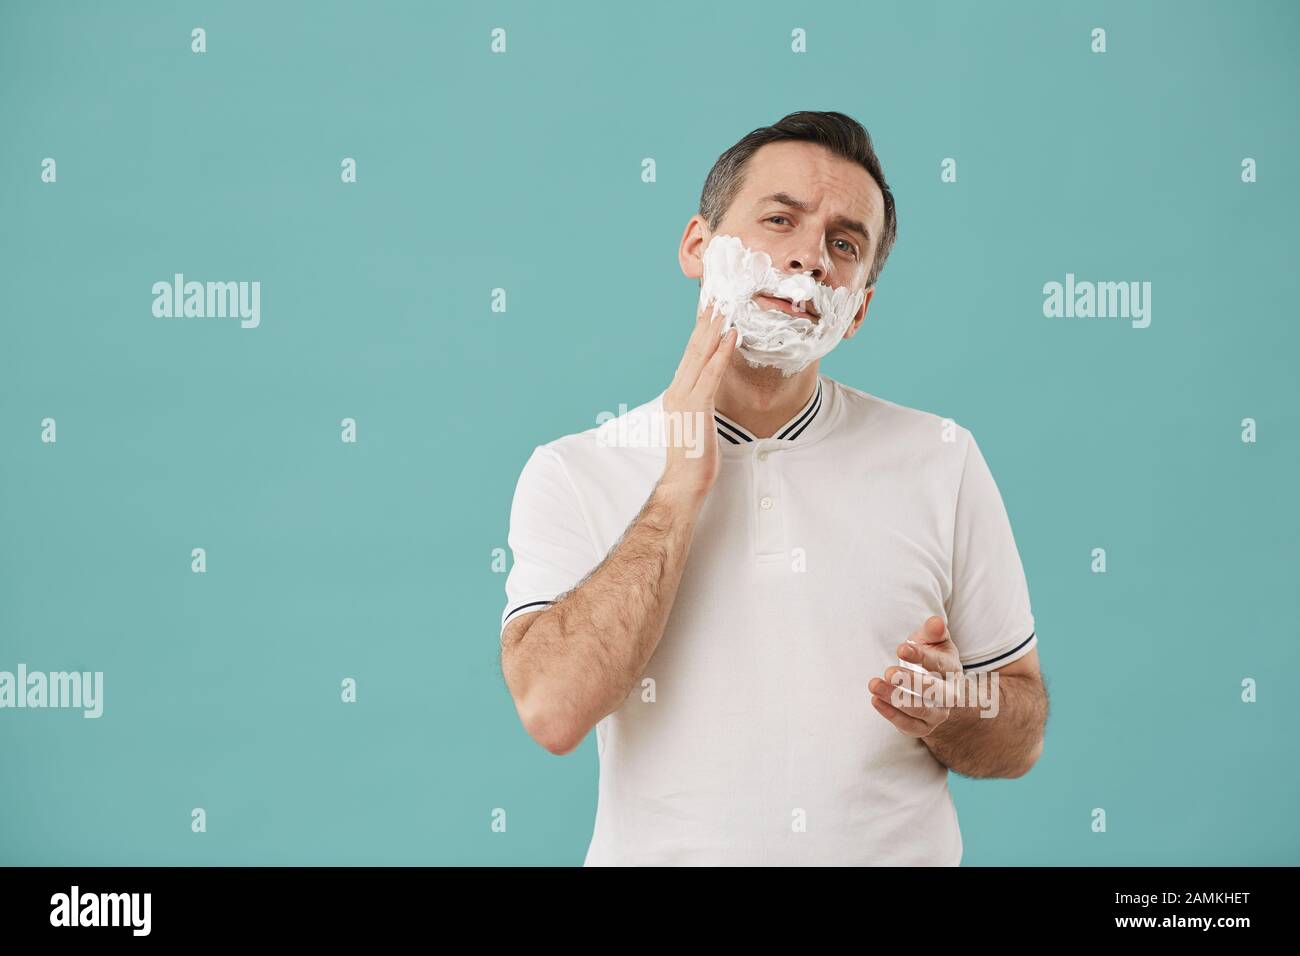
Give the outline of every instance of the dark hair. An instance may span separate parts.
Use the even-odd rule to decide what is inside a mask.
[[[710,229],[714,231],[742,186],[744,169],[750,157],[763,145],[780,141],[804,141],[819,144],[839,156],[859,164],[870,174],[880,189],[884,200],[884,230],[878,241],[866,286],[874,285],[893,246],[896,235],[896,212],[893,194],[886,181],[870,136],[863,126],[847,115],[836,112],[798,111],[787,115],[773,125],[753,130],[719,157],[706,178],[701,195],[699,213],[708,223]]]

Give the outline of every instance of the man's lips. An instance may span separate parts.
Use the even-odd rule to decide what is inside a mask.
[[[753,297],[767,308],[774,308],[796,318],[807,318],[814,319],[819,317],[811,300],[806,301],[802,304],[805,311],[796,311],[789,299],[775,297],[762,294],[758,294]]]

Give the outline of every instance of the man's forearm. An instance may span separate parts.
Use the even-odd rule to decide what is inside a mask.
[[[701,501],[661,481],[607,557],[584,580],[545,611],[535,615],[518,641],[503,650],[503,668],[530,733],[547,738],[551,750],[566,752],[576,746],[596,722],[622,704],[643,672],[663,633],[686,562]]]
[[[969,777],[1018,777],[1027,772],[1041,753],[1048,706],[1046,690],[1040,677],[998,674],[999,701],[996,717],[980,717],[981,708],[970,706],[954,707],[948,718],[931,734],[922,738],[936,759],[950,770]]]

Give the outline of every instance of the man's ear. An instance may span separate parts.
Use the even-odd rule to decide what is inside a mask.
[[[863,302],[844,334],[843,338],[847,339],[853,337],[864,320],[869,304],[874,293],[875,286],[867,289]]]
[[[679,264],[685,276],[702,281],[703,268],[702,256],[711,235],[706,222],[700,215],[696,214],[688,221],[679,245]]]

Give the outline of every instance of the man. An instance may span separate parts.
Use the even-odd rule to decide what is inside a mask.
[[[1040,755],[1047,708],[1024,572],[999,492],[971,432],[945,418],[897,405],[819,375],[819,355],[858,332],[896,232],[894,201],[867,132],[844,114],[800,112],[751,133],[718,158],[679,245],[681,270],[702,283],[701,307],[679,367],[664,393],[622,417],[676,422],[673,442],[610,443],[602,426],[535,448],[518,481],[508,539],[514,555],[501,634],[502,670],[526,731],[553,754],[568,754],[595,726],[600,764],[599,802],[586,865],[958,864],[963,846],[947,781],[948,769],[973,777],[1019,777]],[[996,695],[983,710],[926,692],[950,686],[964,675],[997,673]],[[707,440],[690,441],[692,421],[708,421]]]

